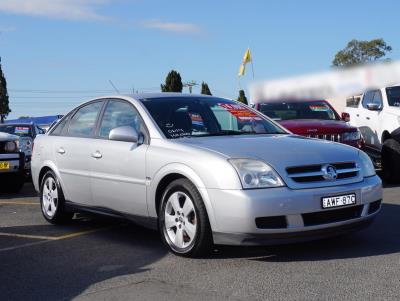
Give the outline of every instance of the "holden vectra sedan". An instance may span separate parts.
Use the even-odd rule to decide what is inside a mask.
[[[235,101],[207,96],[166,93],[125,96],[101,97],[82,104],[64,117],[45,135],[39,136],[35,141],[32,163],[33,184],[40,193],[41,208],[44,218],[51,223],[61,223],[71,218],[74,212],[82,210],[125,217],[149,227],[159,228],[163,242],[175,253],[187,256],[199,256],[211,249],[213,244],[234,245],[249,245],[286,243],[327,237],[359,229],[369,224],[379,211],[382,198],[381,183],[368,156],[358,149],[333,142],[306,138],[294,135],[256,111]]]

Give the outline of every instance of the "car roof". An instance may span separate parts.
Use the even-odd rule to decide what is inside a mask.
[[[139,100],[144,100],[154,98],[162,98],[175,97],[196,98],[206,98],[215,97],[215,96],[200,94],[176,93],[178,92],[160,92],[158,93],[142,93],[123,95],[125,96],[133,98]]]

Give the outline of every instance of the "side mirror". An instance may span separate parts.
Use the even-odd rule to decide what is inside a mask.
[[[137,143],[139,140],[139,133],[133,127],[129,126],[121,126],[123,127],[118,127],[111,130],[109,134],[109,140],[121,141],[128,142]]]
[[[367,109],[372,111],[376,111],[380,110],[380,105],[375,103],[371,103],[367,104]]]
[[[341,117],[343,121],[348,122],[350,122],[350,114],[346,112],[342,112],[342,113]]]

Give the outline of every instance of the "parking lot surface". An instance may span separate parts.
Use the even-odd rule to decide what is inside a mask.
[[[157,233],[121,220],[80,215],[70,225],[56,226],[46,223],[41,215],[38,199],[31,184],[27,183],[20,195],[0,194],[0,291],[2,300],[205,300],[334,300],[400,300],[400,186],[386,186],[384,190],[384,201],[381,213],[372,226],[360,232],[327,240],[292,245],[251,248],[227,247],[218,248],[208,259],[186,259],[169,254],[162,244]]]

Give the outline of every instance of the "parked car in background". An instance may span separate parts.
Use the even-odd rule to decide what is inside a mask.
[[[70,219],[74,211],[83,210],[126,217],[140,223],[160,230],[162,240],[174,253],[187,256],[199,256],[211,250],[212,244],[239,245],[276,244],[323,238],[356,230],[368,225],[379,211],[382,198],[381,182],[370,159],[364,152],[346,145],[293,135],[257,111],[235,101],[210,96],[175,93],[159,93],[97,98],[78,106],[57,123],[49,132],[36,138],[32,162],[33,183],[40,196],[41,209],[45,219],[54,224]]]
[[[43,134],[46,132],[40,128],[36,125],[32,123],[22,123],[10,124],[0,124],[0,132],[6,133],[20,137],[19,142],[19,150],[25,154],[24,158],[25,162],[24,164],[25,174],[30,178],[31,159],[34,140],[39,134]]]
[[[2,192],[6,191],[17,192],[21,189],[25,181],[24,171],[25,157],[25,153],[20,151],[20,137],[18,136],[0,132],[0,191]]]
[[[400,182],[400,85],[386,87],[375,89],[365,92],[359,100],[354,102],[348,101],[345,111],[346,116],[349,120],[350,124],[359,128],[365,140],[365,144],[366,150],[370,156],[376,160],[381,162],[385,179],[390,182]]]
[[[364,147],[364,140],[359,130],[355,127],[350,125],[343,120],[329,103],[324,100],[275,100],[277,101],[265,102],[256,104],[255,108],[264,114],[277,122],[295,134],[301,135],[306,137],[322,139],[342,143],[353,146],[360,149]]]

